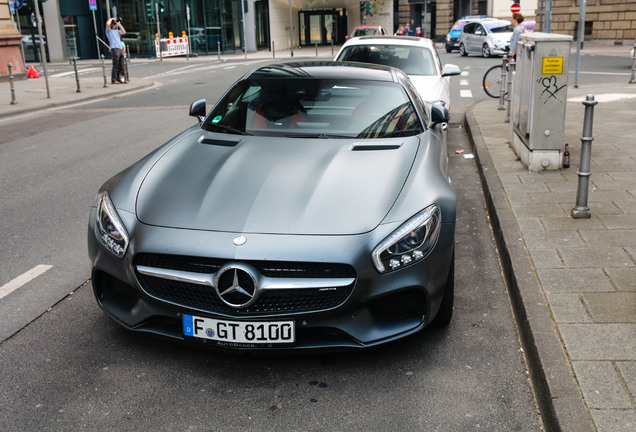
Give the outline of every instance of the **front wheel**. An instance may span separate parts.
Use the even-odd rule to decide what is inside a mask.
[[[482,48],[482,56],[485,58],[489,58],[491,55],[490,47],[489,46],[487,43],[485,43]]]
[[[503,85],[501,73],[502,73],[502,65],[496,65],[488,69],[483,78],[483,88],[487,95],[493,98],[499,98],[500,96],[501,85]]]
[[[459,45],[459,54],[464,57],[468,55],[468,54],[463,43]]]

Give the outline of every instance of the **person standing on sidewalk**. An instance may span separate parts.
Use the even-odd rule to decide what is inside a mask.
[[[517,47],[520,35],[526,30],[521,24],[525,18],[521,13],[513,13],[512,17],[511,22],[514,28],[513,33],[510,40],[510,52],[516,60]]]
[[[121,78],[124,74],[123,63],[123,57],[121,36],[126,33],[126,32],[120,21],[113,18],[109,18],[106,23],[106,35],[109,42],[109,46],[113,62],[111,77],[112,84],[122,84]]]

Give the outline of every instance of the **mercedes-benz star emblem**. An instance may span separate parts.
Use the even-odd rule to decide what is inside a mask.
[[[241,235],[236,237],[233,240],[233,244],[237,246],[239,246],[243,245],[247,242],[247,238],[245,236]]]
[[[256,279],[252,273],[246,269],[238,266],[230,265],[220,270],[216,278],[215,288],[221,300],[228,305],[232,307],[239,308],[247,307],[255,301],[257,292]]]

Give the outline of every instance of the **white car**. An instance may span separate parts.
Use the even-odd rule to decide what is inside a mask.
[[[347,61],[387,65],[402,69],[407,75],[424,101],[441,104],[450,110],[449,76],[461,74],[458,66],[449,64],[443,66],[431,40],[426,38],[402,36],[368,36],[348,40],[340,49],[334,60],[339,61]]]
[[[512,33],[514,28],[508,20],[489,20],[487,21],[479,21],[467,23],[464,27],[459,38],[459,51],[460,55],[465,56],[469,54],[479,54],[485,57],[489,57],[493,55],[504,55],[509,46]]]

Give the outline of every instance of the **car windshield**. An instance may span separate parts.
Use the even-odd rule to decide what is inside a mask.
[[[362,28],[360,29],[355,29],[352,35],[352,37],[366,36],[370,36],[377,35],[379,32],[377,28]]]
[[[415,135],[423,132],[423,127],[415,109],[403,87],[397,83],[389,82],[330,79],[298,78],[254,78],[241,81],[234,86],[216,106],[203,124],[204,129],[215,132],[264,136],[322,138],[384,138]]]
[[[493,23],[489,23],[485,24],[486,28],[492,33],[500,33],[511,32],[515,29],[514,28],[511,24],[507,24],[504,22],[497,22]]]
[[[432,52],[428,49],[422,47],[414,46],[382,45],[370,45],[355,45],[345,48],[338,58],[337,61],[351,61],[385,65],[400,68],[408,75],[436,75],[435,61]]]
[[[461,29],[465,26],[468,21],[457,21],[453,26],[451,29],[451,31],[459,30]]]

